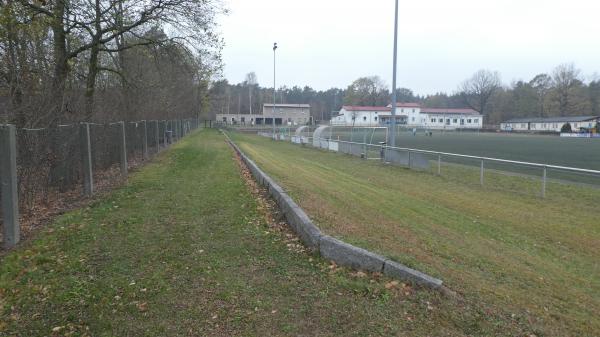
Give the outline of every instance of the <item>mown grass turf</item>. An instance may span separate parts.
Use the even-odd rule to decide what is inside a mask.
[[[0,336],[367,336],[458,336],[521,335],[534,332],[521,317],[500,316],[466,300],[447,298],[435,292],[394,284],[375,275],[366,275],[332,267],[320,258],[288,248],[290,237],[267,227],[259,206],[242,179],[231,150],[217,131],[205,130],[190,135],[140,171],[132,174],[127,185],[89,207],[63,215],[33,240],[22,244],[0,260]]]
[[[444,166],[444,176],[439,177],[428,172],[419,172],[343,155],[298,146],[261,137],[234,133],[233,137],[241,147],[258,165],[279,182],[326,232],[375,251],[443,279],[448,286],[491,312],[504,313],[522,318],[541,336],[584,336],[600,335],[600,230],[598,216],[599,190],[555,184],[549,186],[548,198],[542,200],[533,193],[523,194],[487,186],[511,186],[533,191],[539,189],[539,181],[488,173],[485,188],[464,181],[478,182],[478,171]]]

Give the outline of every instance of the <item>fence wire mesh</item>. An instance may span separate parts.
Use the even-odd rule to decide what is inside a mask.
[[[84,163],[87,146],[86,136],[89,129],[89,145],[94,191],[103,191],[109,189],[122,180],[120,169],[121,165],[122,134],[124,125],[125,137],[125,150],[127,154],[127,167],[134,167],[145,161],[144,150],[150,156],[157,153],[171,142],[179,139],[188,132],[201,126],[197,118],[177,121],[165,120],[98,124],[94,123],[63,125],[47,128],[34,129],[18,128],[15,132],[18,202],[22,226],[26,230],[46,215],[52,215],[74,207],[84,200]],[[4,226],[4,216],[0,207],[0,226]],[[179,138],[167,137],[170,132],[179,134]],[[6,196],[0,194],[0,205]],[[6,157],[0,152],[0,160]]]

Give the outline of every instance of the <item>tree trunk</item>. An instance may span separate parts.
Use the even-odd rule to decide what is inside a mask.
[[[57,0],[55,4],[51,26],[53,34],[53,48],[54,68],[52,88],[50,100],[51,101],[48,118],[49,125],[57,125],[64,113],[64,98],[66,83],[68,75],[68,55],[66,45],[66,33],[64,28],[63,19],[65,12],[65,5],[64,0]]]
[[[95,44],[90,51],[90,57],[88,67],[88,75],[86,80],[85,103],[85,115],[84,120],[90,120],[93,115],[94,109],[94,102],[95,88],[96,80],[98,72],[98,62],[99,46]]]
[[[95,18],[94,25],[95,33],[92,38],[92,46],[90,50],[90,57],[88,65],[88,75],[86,80],[85,103],[85,113],[84,120],[91,120],[94,110],[94,104],[96,79],[99,71],[98,62],[98,58],[100,50],[100,41],[102,37],[101,24],[102,16],[100,4],[100,0],[95,0]]]

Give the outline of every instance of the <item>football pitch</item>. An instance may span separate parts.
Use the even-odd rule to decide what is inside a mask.
[[[433,131],[432,136],[427,136],[424,131],[417,131],[416,135],[407,130],[401,130],[397,133],[396,146],[401,147],[487,157],[519,161],[532,162],[553,165],[574,167],[587,169],[600,170],[600,139],[576,138],[562,138],[557,136],[520,134],[441,131]],[[353,132],[348,128],[334,128],[330,132],[332,139],[360,142],[366,141],[375,144],[385,139],[385,130],[369,128],[355,128]]]

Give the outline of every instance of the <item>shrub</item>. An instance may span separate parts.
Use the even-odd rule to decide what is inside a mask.
[[[567,123],[563,125],[561,129],[561,133],[568,133],[572,132],[572,129],[570,123]]]

